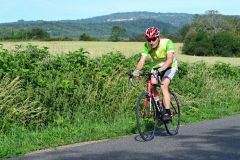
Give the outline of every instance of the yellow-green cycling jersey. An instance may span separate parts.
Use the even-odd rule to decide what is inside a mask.
[[[160,41],[158,47],[153,49],[147,41],[144,45],[144,46],[142,55],[150,55],[153,60],[155,64],[156,65],[152,67],[155,68],[161,67],[161,65],[165,62],[167,58],[167,54],[171,52],[175,52],[173,43],[170,39],[162,38],[164,39],[160,39]],[[177,61],[174,55],[173,62],[171,65],[172,69],[174,67],[177,67]]]

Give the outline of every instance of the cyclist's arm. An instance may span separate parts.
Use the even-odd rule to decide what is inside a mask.
[[[150,48],[149,43],[146,42],[144,45],[141,58],[140,59],[137,65],[136,69],[140,71],[143,67],[147,56],[148,56],[149,48],[149,46]]]
[[[170,67],[171,63],[172,64],[174,57],[174,52],[169,52],[167,55],[167,59],[166,60],[160,69],[159,68],[160,72],[161,72],[165,70],[169,67]]]
[[[143,54],[142,55],[137,65],[136,69],[140,71],[143,67],[146,59],[147,55]]]

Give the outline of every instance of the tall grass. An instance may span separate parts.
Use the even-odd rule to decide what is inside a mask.
[[[181,103],[183,122],[189,123],[190,122],[203,120],[223,117],[229,115],[240,113],[240,105],[239,107],[240,99],[240,87],[239,83],[240,77],[240,67],[233,67],[228,64],[220,63],[216,64],[212,66],[207,66],[205,63],[201,62],[193,65],[187,63],[183,63],[180,67],[179,73],[176,77],[175,82],[173,85],[174,90],[178,93]]]
[[[8,133],[9,129],[16,126],[33,126],[42,122],[42,119],[46,113],[46,109],[43,108],[41,103],[37,101],[35,101],[29,97],[25,97],[23,93],[24,92],[22,88],[20,87],[21,83],[21,82],[18,77],[12,80],[6,76],[0,81],[0,111],[1,115],[0,124],[0,130],[4,133]]]
[[[128,85],[127,73],[135,67],[140,55],[135,55],[128,58],[119,52],[112,53],[108,53],[94,59],[90,58],[88,52],[82,49],[77,50],[64,55],[59,54],[54,56],[50,55],[47,48],[40,48],[36,46],[29,45],[26,49],[7,50],[0,47],[0,75],[1,79],[0,84],[1,93],[0,106],[1,107],[0,114],[2,118],[0,125],[0,157],[10,157],[23,154],[34,150],[66,144],[84,141],[102,139],[135,133],[135,123],[134,106],[138,96],[144,88],[144,80],[136,80],[138,87],[134,89]],[[190,64],[181,62],[177,74],[172,82],[171,89],[176,92],[180,100],[182,115],[182,124],[183,124],[240,113],[239,105],[240,87],[239,83],[240,79],[240,67],[235,67],[224,63],[220,63],[210,66],[203,63]],[[151,67],[151,61],[147,61],[144,70],[148,71]]]

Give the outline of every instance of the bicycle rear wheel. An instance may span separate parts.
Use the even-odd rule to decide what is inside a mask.
[[[145,90],[139,97],[136,106],[136,114],[137,128],[142,139],[146,141],[153,139],[154,137],[155,132],[157,124],[156,113],[155,103],[153,101],[153,97],[150,97],[148,93]]]
[[[174,135],[178,134],[178,132],[180,125],[180,108],[178,100],[176,96],[173,92],[170,92],[171,102],[170,101],[171,105],[171,109],[170,107],[172,114],[172,120],[170,122],[166,123],[164,123],[165,127],[166,130],[169,135]]]

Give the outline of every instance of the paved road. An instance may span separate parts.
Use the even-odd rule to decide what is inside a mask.
[[[232,116],[224,119],[209,121],[183,126],[180,129],[179,135],[171,137],[165,135],[164,131],[160,131],[153,141],[147,142],[143,142],[138,135],[131,136],[112,140],[108,140],[82,144],[77,144],[70,146],[61,147],[57,149],[48,150],[32,153],[23,157],[15,158],[11,160],[21,160],[25,159],[34,160],[102,160],[108,160],[112,159],[117,160],[142,160],[146,159],[151,160],[157,160],[161,159],[172,160],[204,160],[208,159],[213,160],[240,160],[240,116]]]

